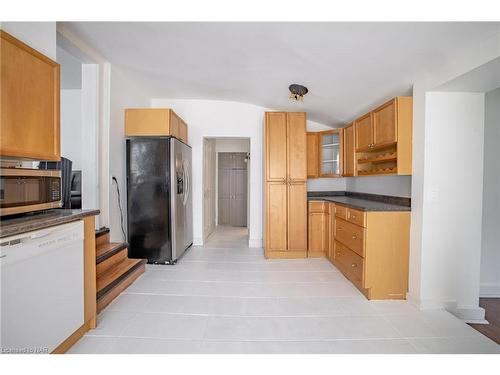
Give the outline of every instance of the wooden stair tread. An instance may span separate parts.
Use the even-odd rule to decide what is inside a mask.
[[[96,238],[97,238],[104,235],[108,234],[110,231],[110,229],[105,227],[102,227],[102,228],[95,230],[95,234]]]
[[[97,295],[105,293],[105,289],[124,275],[135,267],[141,264],[145,264],[147,260],[141,259],[132,259],[126,258],[115,266],[105,272],[97,278]]]
[[[104,243],[106,244],[101,244],[97,246],[96,247],[96,263],[98,264],[121,250],[127,248],[127,243]]]
[[[107,306],[126,289],[140,276],[145,272],[145,268],[146,260],[143,260],[139,265],[131,269],[131,271],[123,275],[114,285],[98,295],[97,302],[97,312],[99,313]]]

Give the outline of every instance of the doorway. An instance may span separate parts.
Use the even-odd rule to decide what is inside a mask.
[[[249,204],[250,200],[249,186],[250,180],[250,138],[224,137],[205,137],[203,143],[203,242],[209,246],[212,240],[219,244],[223,243],[229,247],[248,247]]]
[[[99,76],[97,63],[67,41],[62,35],[57,33],[57,60],[60,65],[61,71],[60,83],[61,87],[60,95],[61,99],[61,156],[70,161],[66,163],[68,172],[71,164],[71,173],[69,177],[70,187],[69,207],[73,209],[92,209],[99,208],[99,175],[98,154],[99,140],[98,136],[99,106]],[[100,226],[99,217],[96,217],[96,227]]]
[[[218,225],[224,225],[236,227],[247,227],[247,166],[248,158],[247,153],[239,152],[220,152],[218,155]]]

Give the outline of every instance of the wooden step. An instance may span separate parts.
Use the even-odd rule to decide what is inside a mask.
[[[142,264],[146,264],[146,260],[140,259],[131,259],[125,258],[111,268],[106,271],[97,277],[97,299],[98,299],[112,288],[119,283],[121,278],[128,273],[132,272],[134,268],[138,267]]]
[[[95,231],[96,241],[96,246],[97,246],[111,242],[110,241],[110,232],[109,228],[103,227]]]
[[[109,242],[104,244],[96,245],[96,264],[98,264],[113,256],[117,253],[124,249],[127,249],[127,243],[109,243]]]
[[[128,272],[124,274],[119,278],[118,282],[114,283],[113,287],[107,289],[105,293],[98,294],[97,303],[97,312],[99,313],[112,301],[129,286],[141,275],[145,272],[145,268],[146,260],[139,260],[139,263],[135,266]]]
[[[115,267],[119,264],[124,260],[127,259],[128,250],[126,246],[124,247],[119,247],[120,251],[111,251],[107,253],[112,253],[112,255],[107,257],[106,259],[96,264],[96,275],[98,279],[105,273],[109,270]]]

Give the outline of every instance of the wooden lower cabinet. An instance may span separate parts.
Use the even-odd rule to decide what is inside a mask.
[[[332,262],[347,278],[353,282],[368,299],[405,299],[408,287],[410,212],[388,212],[365,212],[354,210],[358,216],[354,219],[360,223],[364,223],[365,227],[349,222],[342,217],[335,216],[333,225],[334,231],[333,257],[328,257]],[[335,203],[336,212],[349,215],[349,210],[353,210]],[[364,216],[360,220],[359,212]]]
[[[273,252],[281,252],[286,251],[287,247],[287,185],[283,182],[267,182],[266,185],[266,241],[266,254]]]
[[[327,202],[313,201],[309,201],[308,208],[308,257],[324,257],[328,255],[329,245],[329,216],[328,204]]]
[[[268,258],[305,258],[307,254],[307,186],[305,182],[288,183],[284,182],[266,182],[266,223],[265,256]]]
[[[287,207],[288,205],[287,215],[288,251],[306,252],[307,247],[307,187],[306,183],[300,183],[302,182],[294,183],[292,182],[288,184],[287,191]]]

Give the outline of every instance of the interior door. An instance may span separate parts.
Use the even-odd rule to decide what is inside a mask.
[[[289,180],[297,182],[298,181],[306,181],[307,177],[307,147],[306,124],[306,114],[302,112],[293,112],[287,114],[287,161],[287,176]]]
[[[203,178],[204,185],[203,189],[204,209],[204,214],[203,218],[204,222],[204,240],[212,233],[215,228],[215,202],[216,198],[215,193],[216,169],[215,156],[216,158],[215,147],[215,140],[211,139],[204,139],[204,147],[203,170],[204,177]]]
[[[287,177],[287,114],[283,112],[267,112],[266,116],[266,177],[267,181],[285,181]]]
[[[355,121],[355,136],[356,150],[367,150],[373,142],[372,131],[372,115],[373,114],[369,113],[360,118]]]
[[[232,181],[232,153],[219,152],[218,155],[218,225],[231,225],[231,207],[232,189],[231,185]]]
[[[219,155],[219,171],[218,175],[219,193],[218,201],[219,203],[219,217],[218,221],[219,225],[247,226],[247,172],[246,153],[229,153],[221,152]]]
[[[307,251],[307,222],[308,218],[307,207],[307,184],[304,182],[290,182],[287,187],[287,219],[288,245],[287,249],[290,251]]]
[[[246,153],[233,153],[231,175],[231,193],[232,197],[231,201],[230,218],[230,224],[234,226],[247,227],[247,172]]]

